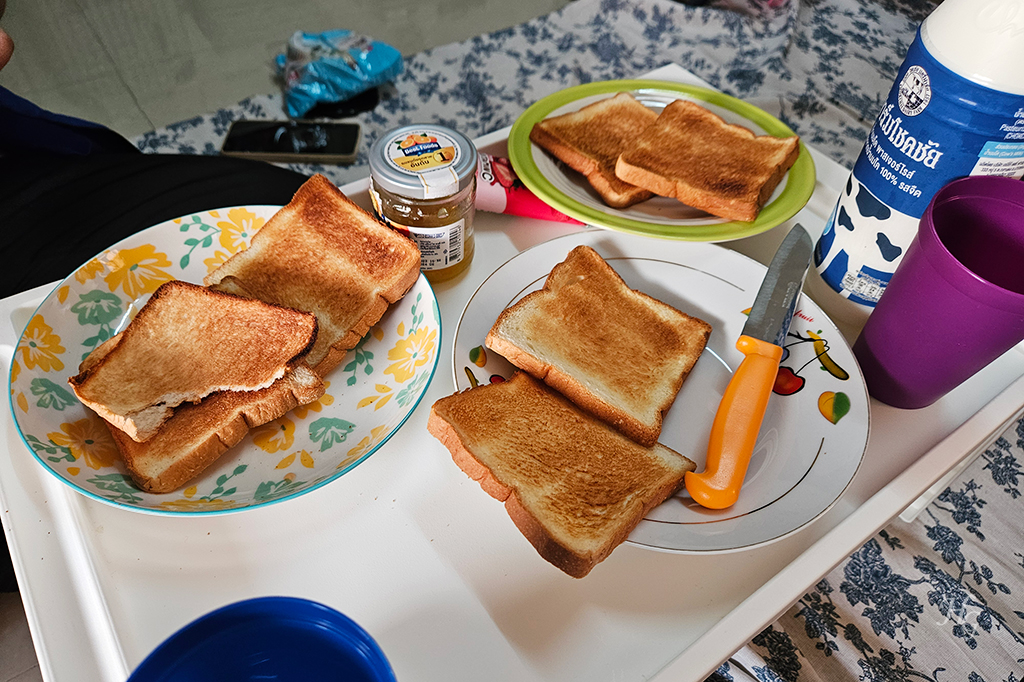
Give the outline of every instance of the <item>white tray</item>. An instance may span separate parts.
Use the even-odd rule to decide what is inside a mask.
[[[773,545],[735,554],[700,556],[658,553],[623,544],[585,580],[572,580],[543,561],[509,521],[504,510],[453,464],[447,451],[425,431],[430,404],[454,390],[449,372],[438,371],[422,404],[389,443],[353,471],[328,486],[285,503],[238,514],[205,518],[168,518],[127,512],[84,498],[57,481],[33,460],[12,426],[9,408],[0,412],[6,447],[0,459],[0,508],[44,680],[61,682],[120,681],[160,642],[189,621],[229,602],[262,595],[291,595],[319,600],[354,618],[378,640],[401,680],[640,680],[647,679],[700,680],[786,608],[814,582],[918,496],[1016,412],[1024,395],[1024,353],[1015,348],[930,409],[903,411],[872,402],[872,432],[861,473],[833,509],[806,529]],[[477,213],[477,256],[465,277],[435,287],[442,314],[442,363],[451,351],[454,322],[482,280],[521,249],[576,229],[568,225]],[[848,171],[813,150],[819,182],[810,204],[792,220],[819,233]],[[17,337],[46,287],[0,301],[0,358],[7,373]],[[785,230],[776,230],[727,245],[766,263]],[[506,129],[478,140],[483,151],[503,155]],[[678,67],[657,72],[650,77],[694,81]],[[368,207],[364,181],[342,189]],[[984,407],[983,411],[947,441],[947,436]],[[1013,383],[1005,397],[992,399]]]

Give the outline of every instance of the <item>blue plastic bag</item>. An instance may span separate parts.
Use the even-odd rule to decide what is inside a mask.
[[[296,32],[289,40],[286,53],[277,56],[276,63],[284,81],[285,109],[291,118],[300,118],[317,104],[340,102],[392,80],[402,72],[403,64],[401,54],[392,46],[341,29],[315,33]]]

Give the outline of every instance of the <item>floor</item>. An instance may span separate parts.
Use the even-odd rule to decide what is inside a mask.
[[[12,60],[0,75],[1,85],[47,109],[99,122],[128,137],[232,104],[248,96],[276,91],[271,62],[293,32],[346,28],[392,45],[406,55],[517,24],[565,6],[569,0],[299,0],[289,3],[278,0],[8,0],[2,24],[17,45]],[[0,593],[0,682],[34,682],[42,679],[18,593]]]
[[[293,32],[345,28],[393,45],[405,55],[510,26],[563,7],[570,0],[299,0],[290,3],[275,0],[10,0],[2,24],[17,45],[12,60],[0,77],[1,85],[45,108],[102,123],[129,137],[234,103],[250,95],[276,91],[272,62]]]

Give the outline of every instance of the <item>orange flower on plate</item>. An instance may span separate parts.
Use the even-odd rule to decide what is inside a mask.
[[[89,468],[96,470],[113,465],[117,458],[118,450],[108,430],[97,417],[88,417],[74,422],[61,424],[61,431],[47,434],[48,438],[56,445],[68,448],[77,461],[82,459]]]
[[[217,226],[220,230],[219,242],[231,255],[245,248],[252,236],[265,224],[265,218],[257,217],[255,213],[245,208],[235,208],[228,211],[228,220],[218,221]]]
[[[18,344],[18,350],[26,367],[30,369],[39,368],[46,372],[64,369],[64,364],[58,356],[65,352],[65,348],[60,345],[61,339],[45,321],[41,315],[36,315],[31,320]]]
[[[400,384],[415,376],[416,369],[429,361],[436,344],[436,330],[424,327],[416,330],[407,337],[400,340],[388,353],[388,359],[394,362],[384,370],[383,374],[391,374]]]
[[[257,427],[252,432],[252,437],[255,444],[266,452],[271,453],[290,449],[294,441],[295,424],[285,416],[279,419]]]
[[[156,247],[151,244],[145,244],[135,248],[122,250],[115,253],[110,262],[112,270],[104,279],[111,292],[121,288],[131,300],[147,293],[151,293],[164,283],[175,278],[163,269],[170,267],[171,263],[165,254],[156,251]]]

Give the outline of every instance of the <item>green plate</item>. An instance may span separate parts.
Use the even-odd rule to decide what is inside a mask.
[[[546,118],[571,112],[620,92],[629,92],[643,104],[659,112],[671,101],[681,98],[697,102],[730,123],[742,125],[756,133],[785,137],[795,134],[789,127],[768,113],[746,102],[713,90],[685,84],[648,80],[617,80],[585,84],[560,91],[542,99],[525,111],[513,125],[508,140],[509,157],[516,172],[527,187],[549,204],[566,214],[591,225],[618,231],[661,238],[692,241],[730,241],[764,232],[790,219],[806,204],[814,189],[816,179],[814,163],[806,146],[800,142],[800,155],[758,217],[752,222],[731,221],[711,215],[670,198],[656,197],[624,209],[611,208],[604,203],[581,174],[569,168],[530,141],[529,134],[534,124]]]

